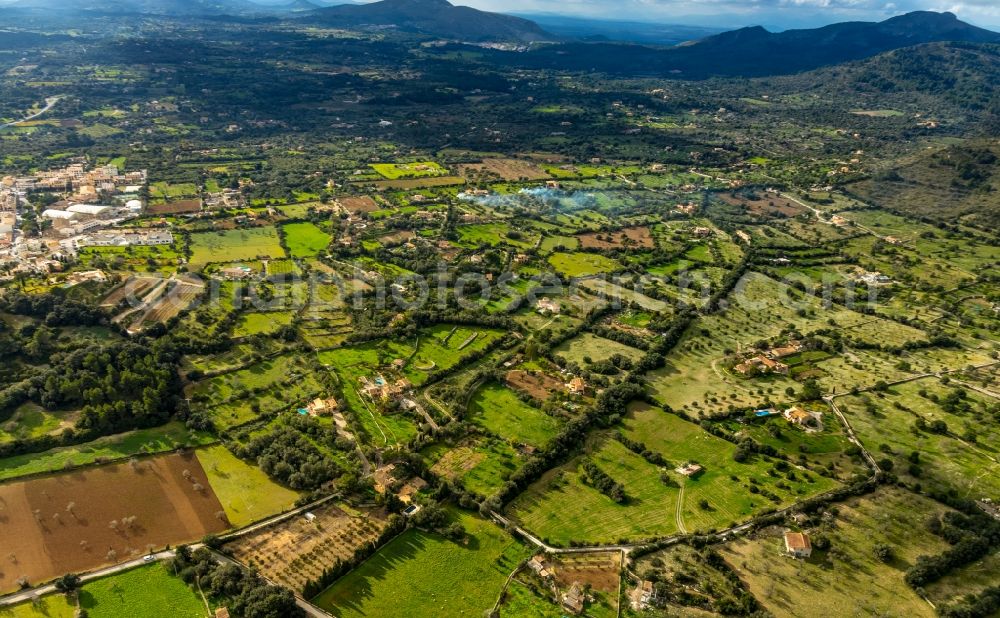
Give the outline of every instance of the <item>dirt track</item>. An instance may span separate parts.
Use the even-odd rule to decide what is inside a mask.
[[[223,509],[209,485],[204,471],[196,457],[173,454],[129,463],[97,467],[58,475],[0,485],[0,592],[10,592],[18,587],[17,580],[24,576],[33,585],[66,573],[92,569],[108,564],[133,559],[155,547],[197,540],[207,533],[223,531],[229,526],[215,516]],[[190,480],[185,478],[184,470],[190,472]],[[195,483],[203,488],[196,492]]]

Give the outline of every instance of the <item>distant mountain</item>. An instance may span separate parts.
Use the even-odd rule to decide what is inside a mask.
[[[546,14],[538,15],[528,14],[518,14],[519,16],[531,19],[548,32],[567,39],[577,39],[585,41],[596,41],[600,40],[669,46],[700,39],[722,32],[725,28],[717,28],[676,24],[667,24],[644,22],[580,18]]]
[[[269,3],[255,2],[262,9],[271,12],[297,12],[312,11],[321,8],[326,5],[314,3],[309,0],[292,0],[291,2],[279,3]]]
[[[11,8],[52,10],[62,12],[83,11],[117,14],[143,14],[181,16],[232,15],[260,12],[263,8],[246,0],[84,0],[67,5],[66,0],[18,0],[7,6]]]
[[[383,0],[375,3],[359,5],[342,5],[320,9],[303,18],[313,23],[337,27],[391,27],[403,31],[471,42],[494,41],[532,42],[557,40],[554,36],[548,33],[535,23],[523,18],[482,11],[469,7],[453,5],[446,0]]]
[[[527,53],[513,54],[494,53],[494,59],[509,65],[532,67],[600,71],[617,74],[674,76],[680,78],[698,79],[715,76],[760,76],[790,74],[868,57],[884,52],[923,43],[948,41],[969,42],[1000,42],[999,34],[960,21],[952,13],[921,12],[910,13],[877,23],[863,22],[847,22],[809,30],[791,30],[774,34],[758,26],[731,31],[667,49],[611,43],[574,43],[547,46]]]

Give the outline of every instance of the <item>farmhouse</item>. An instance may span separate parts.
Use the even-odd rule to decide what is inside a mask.
[[[696,227],[691,230],[692,234],[697,237],[705,237],[712,236],[713,232],[711,228],[703,227]]]
[[[892,236],[886,236],[883,240],[888,243],[892,245],[898,245],[903,243],[904,241],[898,237]]]
[[[307,405],[305,409],[310,416],[323,416],[331,414],[339,408],[338,402],[333,398],[324,399],[318,398]]]
[[[697,475],[704,471],[704,467],[698,463],[689,462],[675,469],[676,472],[687,477],[692,477]]]
[[[803,350],[804,346],[800,341],[790,341],[784,346],[773,348],[767,352],[767,356],[772,359],[781,359],[795,354]]]
[[[383,375],[378,375],[373,378],[369,378],[365,376],[360,377],[359,381],[361,385],[360,393],[374,400],[379,400],[385,402],[398,400],[408,390],[412,387],[412,383],[406,378],[401,378],[393,382],[389,382]]]
[[[547,297],[543,297],[537,301],[536,308],[539,313],[546,313],[556,315],[560,314],[561,308],[559,303]]]
[[[397,482],[397,480],[394,475],[395,468],[395,464],[389,464],[384,466],[377,468],[373,474],[374,486],[375,491],[380,494],[385,494],[391,486]]]
[[[793,407],[785,410],[783,415],[786,420],[796,425],[803,426],[814,420],[813,416],[802,408],[798,406]]]
[[[804,559],[810,557],[812,549],[810,540],[807,534],[794,532],[786,532],[784,535],[785,546],[787,555],[797,558]]]
[[[573,582],[570,588],[562,597],[562,604],[563,608],[575,615],[581,614],[584,610],[585,596],[582,585],[578,582]]]
[[[416,477],[405,484],[400,490],[398,494],[398,497],[403,503],[408,504],[412,503],[414,496],[429,485],[427,483],[423,478]]]
[[[250,267],[242,266],[236,267],[228,267],[221,269],[220,273],[225,279],[233,281],[247,279],[253,276],[253,271]]]
[[[782,375],[787,375],[789,369],[788,365],[772,359],[764,355],[758,355],[734,366],[734,370],[742,375],[747,376],[757,373],[774,373]]]
[[[537,554],[529,560],[528,565],[538,576],[544,579],[553,576],[553,572],[548,568],[545,562],[545,556],[542,554]]]
[[[566,384],[566,388],[569,393],[573,395],[582,395],[586,393],[587,389],[587,383],[580,377],[575,377]]]
[[[630,603],[633,610],[640,611],[646,609],[649,605],[651,601],[655,600],[655,590],[652,582],[648,580],[640,580],[634,589],[629,593]]]

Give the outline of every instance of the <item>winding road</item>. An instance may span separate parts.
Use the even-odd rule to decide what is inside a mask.
[[[59,100],[64,97],[60,95],[47,98],[46,100],[46,104],[41,110],[22,119],[10,122],[0,125],[0,128],[5,128],[15,126],[35,119],[43,115],[52,109]]]

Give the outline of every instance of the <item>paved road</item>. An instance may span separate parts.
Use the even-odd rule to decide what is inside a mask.
[[[133,560],[90,572],[80,576],[83,582],[87,582],[112,575],[156,561],[172,559],[176,554],[172,550],[152,554],[152,560],[149,555]],[[5,596],[0,599],[0,607],[10,606],[52,593],[56,592],[56,587],[52,584],[25,590]]]
[[[87,582],[123,572],[152,562],[172,559],[175,555],[175,551],[167,550],[85,573],[79,574],[83,582]],[[331,495],[283,514],[277,515],[252,525],[221,536],[219,537],[228,541],[255,532],[272,525],[295,517],[337,498],[335,495]],[[0,607],[10,606],[52,593],[56,592],[55,585],[48,584],[0,597]],[[310,612],[313,616],[328,617],[325,613]],[[189,545],[193,550],[204,546],[200,543]],[[316,607],[309,604],[314,610],[319,611]]]
[[[6,123],[0,126],[0,128],[4,128],[14,126],[24,122],[30,121],[39,117],[48,112],[63,96],[55,96],[46,99],[46,105],[41,110],[22,119]]]

